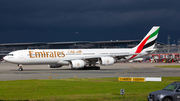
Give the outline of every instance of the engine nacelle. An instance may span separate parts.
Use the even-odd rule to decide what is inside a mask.
[[[112,57],[101,57],[99,60],[100,65],[111,65],[115,63],[117,61]]]
[[[69,62],[69,67],[74,68],[84,68],[82,67],[86,66],[86,62],[82,60],[73,60]]]
[[[50,68],[59,68],[63,66],[61,65],[55,64],[51,64],[47,66]]]

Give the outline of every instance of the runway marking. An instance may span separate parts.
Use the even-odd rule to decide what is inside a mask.
[[[128,66],[135,69],[136,70],[137,70],[139,69],[133,66]]]

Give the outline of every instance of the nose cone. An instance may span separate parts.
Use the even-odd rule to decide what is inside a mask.
[[[8,59],[6,55],[5,57],[3,57],[4,62],[5,61],[8,61]]]
[[[7,56],[6,56],[2,58],[4,59],[3,60],[7,61],[5,60],[7,60]]]

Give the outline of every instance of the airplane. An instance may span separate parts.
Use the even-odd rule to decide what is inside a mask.
[[[63,66],[64,65],[69,65],[70,68],[75,69],[85,69],[100,70],[100,67],[95,65],[97,64],[102,65],[112,65],[117,62],[122,61],[127,61],[141,57],[156,51],[156,50],[155,46],[157,37],[159,32],[160,26],[153,26],[152,28],[139,44],[133,48],[123,48],[109,49],[35,49],[19,50],[11,52],[4,57],[3,59],[8,62],[16,64],[18,64],[19,68],[18,71],[23,71],[22,65],[37,65],[46,64],[51,68],[59,68]]]

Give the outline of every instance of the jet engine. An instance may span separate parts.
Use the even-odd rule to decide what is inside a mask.
[[[99,58],[99,61],[100,65],[111,65],[115,63],[117,61],[112,57],[103,57]]]
[[[59,68],[63,66],[61,65],[55,64],[51,64],[47,66],[50,68]]]
[[[69,63],[69,67],[74,68],[84,68],[82,67],[86,66],[86,62],[82,60],[71,60]]]

